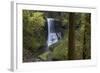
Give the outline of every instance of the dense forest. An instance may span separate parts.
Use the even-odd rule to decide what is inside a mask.
[[[45,11],[41,11],[27,10],[23,10],[23,15],[22,13],[23,21],[23,62],[29,62],[46,61],[53,61],[70,60],[80,60],[91,59],[91,15],[90,13],[68,12],[63,12]],[[49,35],[48,30],[49,29],[48,24],[49,24],[52,23],[52,27],[50,27],[50,32],[52,35],[56,35],[57,40],[53,39],[52,40],[52,41],[55,40],[55,42],[48,45],[48,39]],[[53,37],[54,36],[50,37],[53,38]]]

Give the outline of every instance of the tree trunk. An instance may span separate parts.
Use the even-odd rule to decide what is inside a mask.
[[[84,18],[85,24],[84,22],[85,25],[84,30],[85,28],[84,32],[84,36],[83,49],[83,59],[90,59],[91,57],[91,24],[90,26],[91,22],[91,18],[90,20],[91,16],[90,18],[91,15],[89,13],[87,16],[86,14]]]
[[[75,14],[73,13],[69,13],[69,36],[68,40],[69,38],[68,44],[69,42],[68,47],[68,58],[69,60],[73,60],[75,57],[75,25],[74,27],[75,21]]]

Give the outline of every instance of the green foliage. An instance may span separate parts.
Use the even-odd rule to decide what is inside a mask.
[[[84,58],[85,59],[85,58],[89,59],[91,54],[90,54],[90,48],[92,48],[90,47],[90,41],[91,39],[90,39],[90,36],[91,36],[91,31],[90,31],[90,28],[91,27],[89,22],[91,21],[89,19],[90,17],[88,17],[89,14],[84,14],[84,13],[78,14],[78,16],[81,16],[77,19],[77,23],[81,23],[79,25],[80,28],[77,29],[77,30],[75,31],[75,37],[77,38],[75,39],[75,54],[77,54],[75,55],[76,59],[83,59]],[[88,17],[88,20],[87,17]],[[85,57],[85,58],[84,58]]]
[[[62,26],[66,26],[64,27],[68,26],[69,22],[68,17],[69,19],[69,13],[61,13],[61,18],[60,16]]]
[[[46,41],[45,36],[45,32],[44,34],[45,30],[44,29],[45,25],[45,21],[44,16],[42,12],[35,12],[27,10],[23,10],[23,43],[24,43],[23,47],[26,49],[28,49],[34,52],[35,51],[39,48],[44,46],[45,44],[45,39]]]
[[[44,28],[41,27],[44,27],[45,23],[45,19],[43,17],[43,13],[39,12],[35,12],[33,13],[32,14],[32,15],[29,19],[30,24],[29,27],[31,29],[34,31],[40,31]]]

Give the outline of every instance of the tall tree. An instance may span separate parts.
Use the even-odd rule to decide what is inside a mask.
[[[68,37],[69,41],[68,44],[69,42],[68,47],[68,59],[71,60],[75,59],[75,36],[74,38],[75,34],[75,25],[74,27],[75,21],[75,13],[69,13],[69,39]]]
[[[91,15],[89,14],[84,14],[83,18],[84,22],[83,25],[84,23],[84,37],[83,41],[84,39],[83,44],[83,59],[90,59],[91,57],[91,24],[90,26],[91,22],[91,19],[90,21]]]

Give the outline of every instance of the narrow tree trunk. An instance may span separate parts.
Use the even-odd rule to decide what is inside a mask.
[[[83,59],[87,58],[86,57],[86,40],[85,35],[85,31],[84,29],[84,33],[83,38],[84,36],[83,41]]]
[[[69,60],[73,60],[75,57],[75,28],[74,23],[75,25],[75,14],[73,13],[69,13],[69,39],[68,37],[69,41],[68,48],[69,49],[68,52],[68,58]]]
[[[91,25],[90,15],[89,13],[89,15],[85,15],[84,20],[85,21],[84,26],[85,24],[84,30],[85,28],[84,32],[84,36],[83,49],[83,59],[90,59],[91,57],[91,27],[90,23]]]

